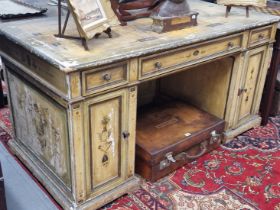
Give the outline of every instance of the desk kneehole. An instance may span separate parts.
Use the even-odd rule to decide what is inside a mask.
[[[188,102],[177,100],[172,100],[161,104],[151,104],[148,106],[140,108],[137,122],[136,153],[136,172],[146,179],[153,182],[169,174],[185,164],[194,160],[218,147],[223,140],[223,134],[225,126],[225,122],[221,119],[187,103]]]

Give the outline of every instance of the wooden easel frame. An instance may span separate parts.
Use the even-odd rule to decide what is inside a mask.
[[[81,35],[79,31],[79,37],[73,36],[65,35],[65,31],[67,26],[70,15],[70,11],[71,10],[67,9],[67,12],[63,26],[62,25],[62,7],[61,0],[58,0],[58,34],[54,35],[57,37],[61,38],[74,39],[81,40],[82,44],[83,45],[85,50],[89,51],[89,46],[88,48],[87,40],[83,37]]]
[[[70,15],[70,11],[71,10],[67,9],[67,13],[63,24],[62,26],[62,5],[61,0],[58,0],[58,34],[54,35],[57,37],[62,38],[72,39],[81,40],[83,46],[86,51],[89,51],[88,43],[86,38],[82,37],[82,36],[78,29],[79,37],[66,35],[65,36],[65,31],[67,26]],[[103,31],[104,33],[108,35],[109,38],[112,38],[111,28],[109,27],[107,30]],[[97,38],[101,35],[96,33],[95,38]]]
[[[231,10],[232,6],[238,6],[236,5],[226,5],[226,12],[225,17],[227,18],[228,17]],[[251,6],[252,5],[247,5],[249,6],[239,6],[241,7],[245,7],[246,9],[246,17],[249,18],[249,10]]]

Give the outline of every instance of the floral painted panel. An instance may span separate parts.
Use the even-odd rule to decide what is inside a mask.
[[[38,91],[29,86],[17,77],[8,72],[7,75],[9,79],[10,99],[13,104],[13,117],[15,128],[15,139],[20,142],[39,160],[50,169],[51,172],[69,188],[71,187],[70,163],[69,158],[68,125],[67,127],[67,111],[61,106],[55,103],[52,99],[48,98]]]

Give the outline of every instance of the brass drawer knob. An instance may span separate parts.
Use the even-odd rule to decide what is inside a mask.
[[[160,62],[156,62],[154,65],[157,70],[161,69],[162,67],[162,63]]]
[[[259,34],[258,39],[259,37],[259,41],[260,40],[265,38],[264,34]]]
[[[199,54],[199,50],[195,50],[193,53],[194,56],[197,56]]]
[[[111,80],[112,78],[111,74],[107,73],[105,73],[102,77],[104,81],[108,81],[107,82]]]
[[[233,42],[229,42],[227,46],[228,46],[228,49],[232,49],[234,47],[234,43]]]

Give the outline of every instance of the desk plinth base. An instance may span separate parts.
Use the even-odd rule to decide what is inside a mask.
[[[79,210],[92,210],[97,209],[121,196],[130,192],[137,189],[140,185],[140,179],[135,176],[128,178],[124,183],[105,193],[96,197],[91,198],[80,204],[77,204],[68,198],[62,190],[57,186],[55,182],[51,180],[46,172],[45,173],[44,167],[38,160],[34,158],[30,152],[20,145],[22,144],[15,140],[10,140],[8,143],[12,151],[24,164],[40,182],[54,198],[64,209]]]
[[[242,125],[238,126],[238,128],[230,130],[228,130],[225,132],[224,139],[225,142],[232,140],[235,137],[249,130],[250,129],[260,126],[262,118],[260,116],[256,115],[254,116],[253,116],[249,119]]]

